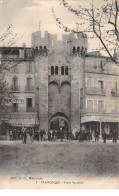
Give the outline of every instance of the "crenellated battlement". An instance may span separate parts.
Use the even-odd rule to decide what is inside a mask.
[[[50,51],[54,50],[55,51],[59,51],[63,50],[72,52],[71,51],[72,48],[73,52],[73,54],[78,54],[82,56],[85,56],[87,49],[87,35],[83,33],[75,34],[71,33],[62,35],[62,39],[61,40],[57,39],[57,35],[55,34],[51,34],[46,31],[45,32],[44,36],[41,35],[41,31],[37,31],[32,34],[32,48],[39,50],[41,53],[41,55],[44,51],[44,49],[46,54],[46,48]],[[75,49],[74,48],[75,46]],[[75,50],[75,53],[74,51]]]

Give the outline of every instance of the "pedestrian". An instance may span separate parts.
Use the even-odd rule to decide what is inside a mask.
[[[22,132],[23,130],[23,144],[26,144],[26,139],[27,137],[25,128],[23,126]]]
[[[48,134],[48,141],[51,141],[51,133],[49,129]]]
[[[85,137],[84,135],[86,141],[87,139],[87,130],[85,129],[84,133]]]
[[[91,138],[90,134],[90,130],[87,130],[87,139],[89,142]]]
[[[102,130],[102,133],[103,143],[106,143],[106,138],[107,138],[105,130]]]
[[[62,142],[64,137],[64,133],[61,127],[60,129],[60,138]]]
[[[93,130],[91,134],[92,140],[94,143],[95,139],[95,131]]]
[[[64,131],[64,139],[66,143],[67,137],[67,133],[68,132]]]
[[[78,138],[79,142],[83,142],[82,141],[83,137],[82,139],[83,135],[82,130],[80,130],[78,134]]]
[[[117,143],[117,131],[115,129],[112,134],[113,143]]]
[[[14,139],[13,138],[13,133],[11,128],[10,130],[10,140]]]
[[[40,133],[41,141],[43,140],[43,130],[41,129]]]
[[[99,140],[99,134],[98,130],[95,130],[95,142],[98,142]]]
[[[46,141],[46,132],[47,131],[43,130],[43,141]]]
[[[54,130],[53,135],[53,141],[55,142],[57,138],[57,134],[56,130]]]
[[[51,140],[49,141],[53,141],[53,131],[52,128],[50,132],[51,136]]]
[[[18,139],[18,129],[16,128],[15,133],[15,137],[17,141]]]
[[[16,140],[16,129],[14,127],[13,132],[13,140]]]
[[[34,129],[32,127],[31,132],[31,140],[33,143],[34,139]]]

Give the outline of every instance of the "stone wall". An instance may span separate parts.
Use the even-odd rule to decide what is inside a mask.
[[[48,131],[48,60],[47,56],[37,56],[35,59],[35,97],[36,103],[35,105],[37,109],[40,122],[40,130],[42,129],[46,129],[44,130]],[[39,90],[39,94],[38,92]]]
[[[83,78],[84,66],[84,59],[81,57],[77,55],[78,56],[73,56],[72,58],[71,75],[71,129],[74,130],[80,130],[80,90],[84,84]]]

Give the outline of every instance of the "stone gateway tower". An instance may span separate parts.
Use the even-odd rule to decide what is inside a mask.
[[[75,133],[75,130],[80,130],[80,90],[84,85],[83,81],[84,59],[87,49],[87,38],[85,34],[78,34],[75,38],[74,34],[64,35],[62,36],[62,40],[57,40],[57,35],[53,35],[46,32],[44,37],[41,37],[41,31],[32,34],[32,46],[35,50],[35,106],[39,117],[40,129],[44,129],[47,131],[50,129],[60,130],[60,129],[68,131],[73,130]]]
[[[119,66],[111,61],[110,57],[103,56],[97,51],[87,53],[87,38],[85,34],[81,33],[75,35],[71,33],[67,35],[66,34],[62,36],[62,40],[58,40],[56,35],[45,32],[44,38],[39,31],[32,34],[32,48],[27,48],[26,46],[20,47],[0,47],[1,63],[7,63],[12,68],[8,74],[1,73],[4,78],[9,85],[10,92],[15,96],[15,98],[6,100],[6,104],[8,109],[4,122],[0,124],[0,138],[9,138],[10,130],[16,127],[18,131],[21,131],[24,125],[29,131],[32,127],[35,131],[35,136],[38,140],[39,131],[45,130],[47,134],[49,129],[56,130],[59,135],[58,138],[66,132],[67,138],[70,136],[77,138],[77,134],[74,134],[81,129],[86,130],[93,136],[96,130],[100,133],[100,137],[102,137],[102,131],[104,129],[109,139],[115,129],[119,133],[119,112],[118,108],[119,104]],[[6,57],[9,53],[9,58]],[[5,130],[8,130],[6,135]]]

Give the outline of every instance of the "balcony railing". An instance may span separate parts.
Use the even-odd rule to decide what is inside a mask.
[[[119,97],[119,92],[116,90],[112,90],[111,93],[113,97]]]
[[[103,95],[103,97],[106,93],[106,90],[104,88],[92,87],[86,87],[86,94],[89,95]]]
[[[98,113],[96,114],[102,114],[106,113],[106,110],[102,108],[102,109],[95,108],[97,109],[89,108],[83,108],[82,111],[82,113],[96,113],[94,114]]]
[[[11,86],[10,89],[12,91],[20,91],[20,86]]]
[[[34,91],[34,86],[26,86],[25,89],[25,91],[31,92]]]

